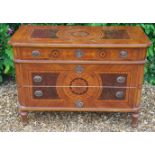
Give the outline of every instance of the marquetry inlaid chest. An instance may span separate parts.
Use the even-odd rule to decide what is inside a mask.
[[[10,42],[14,49],[14,59],[16,70],[16,75],[19,98],[19,112],[23,121],[27,121],[27,116],[29,111],[89,111],[112,112],[132,112],[132,126],[136,127],[138,119],[138,112],[140,108],[141,88],[142,88],[144,64],[145,62],[147,48],[151,43],[140,27],[95,27],[73,26],[32,26],[21,26],[11,39]]]

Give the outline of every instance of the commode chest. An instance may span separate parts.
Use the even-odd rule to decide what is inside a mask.
[[[27,116],[29,111],[84,111],[117,112],[132,112],[132,126],[136,127],[138,119],[138,112],[140,108],[141,89],[142,87],[144,66],[147,48],[151,43],[140,27],[95,27],[73,26],[32,26],[21,26],[11,39],[10,42],[14,49],[14,59],[16,70],[16,75],[19,99],[19,112],[23,121],[27,121]]]

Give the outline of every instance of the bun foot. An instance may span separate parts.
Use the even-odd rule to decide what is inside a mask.
[[[132,112],[132,120],[131,125],[134,129],[135,128],[138,126],[138,122],[139,114],[138,112],[134,112],[133,114]]]

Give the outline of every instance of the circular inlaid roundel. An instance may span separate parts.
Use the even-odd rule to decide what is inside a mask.
[[[58,95],[59,93],[60,98],[68,98],[72,100],[72,101],[79,100],[86,101],[91,100],[95,98],[98,98],[101,92],[101,87],[98,86],[100,86],[102,82],[98,74],[96,74],[91,72],[87,72],[77,73],[72,71],[68,72],[70,71],[66,72],[62,72],[59,76],[57,80],[57,85],[59,85],[59,87],[57,89]]]
[[[78,95],[82,95],[88,91],[88,81],[82,78],[76,78],[72,80],[70,84],[70,88],[73,93]]]
[[[49,56],[53,58],[58,58],[60,55],[60,51],[58,50],[52,50]]]
[[[99,50],[98,49],[98,54],[100,58],[105,58],[106,56],[106,51],[103,49]]]

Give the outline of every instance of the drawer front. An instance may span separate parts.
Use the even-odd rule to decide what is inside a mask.
[[[143,49],[110,49],[112,48],[108,49],[63,49],[45,48],[18,48],[16,56],[17,59],[34,60],[116,60],[122,61],[125,60],[144,60],[145,58],[145,50]]]
[[[58,65],[46,64],[46,67],[41,64],[22,64],[23,71],[22,73],[23,83],[21,83],[23,88],[24,94],[28,94],[25,100],[25,106],[50,107],[57,107],[80,108],[132,108],[136,95],[137,90],[133,87],[137,85],[137,69],[138,69],[136,65],[130,65],[126,66],[122,65],[77,65]]]

